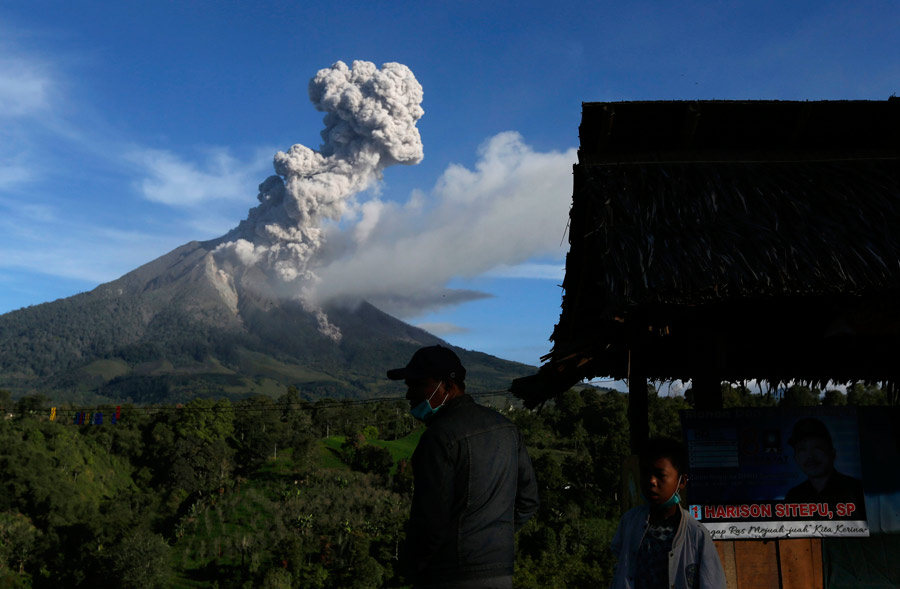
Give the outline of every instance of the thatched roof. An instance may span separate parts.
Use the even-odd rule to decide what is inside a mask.
[[[815,381],[900,380],[900,172],[900,100],[883,101],[797,102],[752,101],[584,103],[578,164],[575,169],[562,314],[551,339],[555,344],[539,377],[514,383],[514,389],[533,404],[586,377],[605,376],[624,378],[633,370],[654,379],[686,379],[712,375],[721,380]]]

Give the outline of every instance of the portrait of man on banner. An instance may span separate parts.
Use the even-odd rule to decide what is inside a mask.
[[[796,421],[788,442],[793,449],[793,459],[808,479],[789,489],[785,495],[785,501],[792,503],[853,503],[859,516],[864,517],[865,507],[862,480],[840,472],[835,467],[838,451],[835,447],[832,436],[824,423],[819,418],[807,417]]]
[[[692,486],[689,511],[707,526],[715,539],[868,536],[858,424],[854,408],[752,408],[707,412],[685,411],[681,417],[688,448]]]

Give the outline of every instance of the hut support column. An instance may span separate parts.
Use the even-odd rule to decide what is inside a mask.
[[[721,380],[716,376],[711,373],[707,372],[698,375],[692,379],[692,385],[694,400],[694,408],[700,410],[717,410],[723,408],[723,400],[721,388]]]
[[[698,326],[691,335],[690,348],[690,358],[692,378],[693,406],[698,410],[718,410],[723,408],[723,399],[721,389],[721,375],[727,366],[726,347],[722,333],[709,326]]]
[[[628,412],[628,417],[630,429],[630,443],[632,453],[636,455],[649,437],[649,402],[647,380],[646,376],[632,371],[629,381]]]

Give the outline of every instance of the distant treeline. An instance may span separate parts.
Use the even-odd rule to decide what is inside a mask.
[[[107,416],[102,425],[74,425],[76,412],[115,414],[116,406],[91,407],[57,406],[56,420],[50,421],[51,403],[38,395],[13,400],[8,392],[0,391],[4,419],[0,420],[0,586],[219,587],[371,588],[408,586],[404,571],[405,527],[413,485],[408,459],[422,431],[403,401],[369,403],[303,400],[295,388],[276,398],[259,396],[239,401],[197,399],[180,406],[121,406],[121,417],[114,426]],[[566,392],[537,412],[514,407],[511,399],[500,407],[520,428],[530,449],[541,491],[542,510],[519,534],[515,581],[517,588],[607,586],[614,562],[608,546],[620,514],[617,498],[622,460],[629,454],[626,394],[587,388]],[[776,402],[782,405],[884,403],[881,389],[856,385],[845,394],[792,387]],[[662,396],[650,391],[651,433],[680,437],[678,411],[689,407],[690,396]],[[724,387],[726,406],[775,405],[776,399],[740,388]]]

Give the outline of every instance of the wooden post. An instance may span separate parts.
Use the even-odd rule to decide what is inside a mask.
[[[632,371],[629,381],[628,416],[630,431],[631,452],[637,455],[649,436],[649,405],[647,380],[646,376],[636,373]]]
[[[715,410],[723,408],[723,400],[721,388],[721,380],[711,372],[706,372],[695,375],[692,379],[692,384],[694,403],[694,408],[700,410]]]
[[[724,343],[721,335],[714,328],[707,326],[697,326],[691,333],[689,342],[690,374],[692,381],[693,405],[696,410],[714,410],[723,408],[723,402],[721,390],[721,375],[727,372],[727,360]]]

